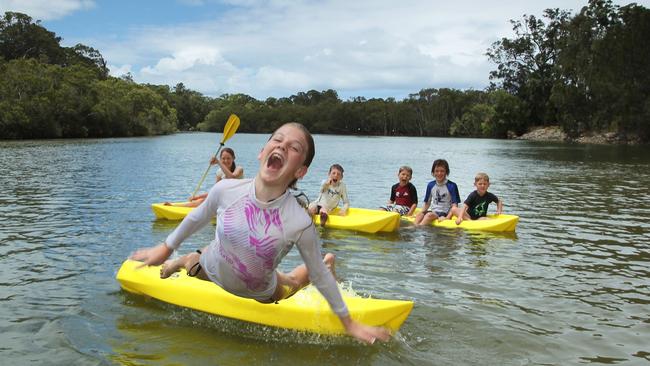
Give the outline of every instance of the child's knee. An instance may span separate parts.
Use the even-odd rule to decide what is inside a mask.
[[[323,259],[323,262],[330,265],[335,263],[336,259],[336,258],[335,254],[331,253],[326,253]]]
[[[184,262],[184,266],[186,270],[188,272],[195,267],[199,263],[200,259],[200,254],[195,252],[196,253],[191,253],[187,254],[186,259]]]

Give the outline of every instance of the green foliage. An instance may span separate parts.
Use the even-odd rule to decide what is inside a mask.
[[[109,78],[105,60],[96,49],[80,44],[68,49],[59,45],[60,39],[25,14],[6,12],[0,22],[0,118],[0,138],[113,137],[170,133],[176,130],[176,113],[161,95],[146,87],[121,79]]]
[[[647,141],[650,137],[650,41],[650,10],[635,4],[619,7],[608,0],[591,0],[573,18],[569,12],[557,9],[546,9],[541,18],[525,14],[521,20],[511,21],[515,37],[498,40],[487,51],[487,56],[497,67],[490,73],[491,85],[486,91],[425,88],[403,100],[357,97],[342,102],[335,90],[312,90],[281,98],[271,98],[261,101],[244,94],[228,94],[215,98],[206,97],[180,83],[173,87],[136,84],[130,74],[117,78],[108,76],[107,64],[99,51],[81,44],[68,48],[59,46],[61,39],[25,14],[6,12],[0,22],[0,138],[104,137],[164,134],[180,130],[222,131],[228,116],[234,112],[242,119],[241,132],[271,132],[286,121],[300,122],[315,133],[379,135],[454,136],[507,138],[510,134],[522,134],[532,126],[558,123],[572,136],[594,130],[616,131],[622,135],[638,136]]]
[[[545,11],[546,24],[532,16],[525,16],[523,22],[512,21],[516,37],[512,39],[503,39],[492,45],[487,54],[490,59],[497,64],[497,69],[491,73],[491,79],[498,82],[503,89],[520,100],[526,128],[540,124],[559,123],[568,135],[575,136],[588,131],[615,131],[624,137],[628,135],[637,136],[646,141],[650,138],[650,117],[648,113],[647,102],[650,95],[650,43],[647,39],[650,32],[650,10],[633,3],[623,7],[616,6],[609,0],[589,0],[587,5],[574,17],[563,11],[549,9]]]
[[[175,131],[177,122],[176,113],[162,97],[147,87],[116,78],[111,78],[94,82],[92,87],[98,101],[92,108],[92,118],[91,131],[93,135],[106,136],[141,136],[155,134],[165,134]]]
[[[53,32],[49,32],[37,22],[32,22],[32,18],[25,14],[12,12],[6,12],[0,20],[0,55],[6,60],[34,58],[44,62],[57,64],[63,62],[65,58],[65,52],[59,45],[61,38],[56,36]]]
[[[450,135],[455,136],[480,137],[484,135],[490,136],[493,132],[492,130],[494,126],[492,121],[496,112],[494,107],[490,105],[479,103],[480,104],[475,104],[459,118],[455,119],[450,128]]]

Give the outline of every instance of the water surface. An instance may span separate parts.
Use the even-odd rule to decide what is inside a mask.
[[[506,212],[521,216],[516,234],[502,235],[427,228],[419,230],[404,224],[398,233],[373,235],[331,230],[321,231],[324,248],[338,255],[338,275],[359,293],[376,297],[414,300],[414,310],[392,342],[367,348],[346,338],[329,338],[265,328],[175,307],[121,291],[114,278],[119,265],[134,249],[161,242],[176,224],[154,220],[149,205],[154,202],[185,199],[193,191],[221,134],[198,133],[148,138],[89,140],[0,142],[0,356],[6,364],[221,364],[309,364],[434,365],[486,364],[502,365],[647,364],[650,359],[650,198],[650,148],[634,147],[555,144],[500,140],[316,136],[317,151],[313,166],[300,186],[312,199],[330,164],[342,163],[352,206],[373,208],[386,202],[400,165],[409,164],[414,170],[413,181],[422,199],[434,158],[447,158],[451,167],[450,179],[458,183],[463,200],[471,191],[475,172],[484,171],[492,177],[490,190],[504,200]],[[237,134],[228,142],[248,177],[255,175],[257,155],[268,135]],[[205,245],[214,234],[211,225],[184,242],[183,253]],[[281,266],[288,271],[301,260],[294,249]]]

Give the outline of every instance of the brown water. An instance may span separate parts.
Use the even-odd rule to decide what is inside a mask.
[[[447,365],[488,364],[492,365],[649,364],[650,352],[650,148],[535,143],[518,141],[418,138],[373,138],[316,136],[317,154],[312,169],[300,186],[313,198],[331,163],[342,163],[353,207],[375,207],[386,202],[400,164],[414,167],[414,182],[422,199],[433,159],[447,158],[451,167],[450,179],[459,185],[462,198],[470,193],[475,172],[484,170],[491,176],[491,190],[506,202],[506,212],[521,216],[516,234],[503,235],[403,226],[397,234],[370,235],[331,230],[322,231],[323,245],[339,257],[338,274],[358,292],[378,298],[411,299],[415,309],[391,343],[365,347],[346,338],[331,338],[271,329],[178,308],[121,291],[114,277],[122,260],[136,248],[158,243],[173,229],[175,224],[154,221],[149,203],[184,198],[192,192],[221,136],[216,134],[181,134],[164,137],[131,139],[0,142],[0,355],[3,364],[151,364],[218,365],[273,364]],[[249,178],[256,172],[256,155],[268,136],[237,134],[229,142]],[[208,227],[185,242],[182,252],[207,244],[215,229]],[[282,265],[286,271],[301,261],[294,250]]]

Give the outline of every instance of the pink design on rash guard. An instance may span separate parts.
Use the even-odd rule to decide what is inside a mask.
[[[232,264],[240,280],[242,280],[250,290],[259,290],[264,288],[267,284],[266,274],[274,268],[278,250],[277,246],[283,237],[283,230],[279,208],[269,208],[265,209],[259,208],[251,199],[245,199],[232,206],[224,212],[223,227],[224,233],[231,244],[227,250],[221,249],[220,253],[226,260]]]

